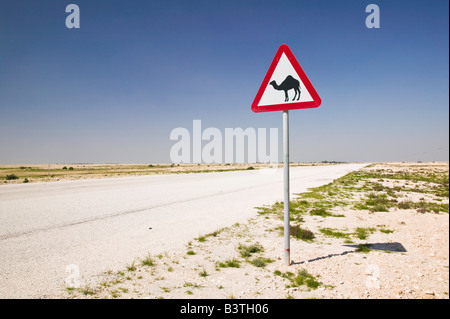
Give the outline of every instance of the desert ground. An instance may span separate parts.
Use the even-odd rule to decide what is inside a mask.
[[[258,207],[256,215],[242,222],[194,237],[184,243],[184,248],[155,254],[150,253],[137,256],[132,262],[124,263],[120,270],[108,270],[78,286],[76,282],[68,283],[65,290],[48,297],[53,298],[222,298],[338,298],[449,299],[449,163],[375,163],[341,177],[326,185],[312,188],[291,198],[291,265],[285,266],[283,260],[283,203],[279,202]]]
[[[48,181],[39,181],[12,183],[7,182],[0,186],[0,254],[2,258],[0,264],[0,298],[50,298],[61,289],[65,293],[67,281],[77,276],[84,287],[92,278],[107,270],[117,272],[137,258],[148,254],[155,255],[184,250],[185,244],[194,238],[219,229],[230,227],[236,223],[246,223],[248,219],[257,216],[257,206],[270,205],[283,197],[283,178],[282,169],[243,169],[228,171],[212,171],[208,173],[144,174],[139,176],[129,175],[72,180]],[[291,194],[305,192],[308,188],[321,186],[367,165],[362,163],[354,164],[302,166],[291,167]]]

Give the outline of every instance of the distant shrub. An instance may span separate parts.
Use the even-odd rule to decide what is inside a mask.
[[[411,209],[413,206],[411,201],[404,201],[399,203],[398,204],[398,208],[401,209]]]
[[[230,260],[226,260],[225,262],[218,262],[217,265],[218,267],[223,268],[240,268],[240,261],[234,258]]]
[[[73,167],[69,167],[68,170],[74,170],[74,168]]]
[[[313,289],[317,289],[321,284],[320,282],[316,280],[314,276],[310,274],[304,269],[303,269],[298,272],[297,276],[293,278],[293,287],[304,285],[305,285],[309,288]]]
[[[141,264],[144,266],[154,266],[155,264],[154,258],[153,260],[151,256],[149,252],[145,258],[141,260]]]
[[[15,180],[19,178],[18,176],[14,174],[9,174],[11,175],[6,175],[6,180]]]
[[[246,169],[249,170],[253,170],[256,169],[252,166],[250,166]]]
[[[297,275],[291,272],[282,273],[281,271],[277,270],[274,273],[274,274],[282,277],[290,281],[292,285],[285,286],[289,288],[294,287],[298,287],[304,285],[311,289],[317,289],[322,283],[317,280],[316,279],[313,275],[310,274],[304,269],[298,271]]]
[[[29,182],[28,178],[25,178],[23,181],[23,183],[28,183]]]
[[[356,251],[357,252],[365,253],[369,253],[371,250],[370,245],[364,244],[360,244],[362,245],[358,245]]]
[[[314,208],[310,211],[310,215],[315,216],[320,216],[324,217],[328,216],[332,216],[325,208],[321,207],[319,208]]]
[[[263,251],[263,248],[259,243],[248,246],[247,246],[240,244],[238,248],[239,251],[242,258],[250,257],[252,253],[258,253]]]
[[[269,258],[257,257],[258,258],[254,258],[250,263],[256,267],[265,267],[267,263],[270,263],[274,261]]]
[[[358,238],[362,240],[367,239],[367,238],[371,232],[372,233],[376,230],[373,228],[362,228],[358,227],[355,234],[357,237]]]
[[[61,169],[66,170],[67,170],[67,167],[65,166]]]
[[[307,229],[304,229],[297,225],[290,225],[290,234],[294,237],[305,241],[309,241],[314,239],[315,237],[313,232]]]

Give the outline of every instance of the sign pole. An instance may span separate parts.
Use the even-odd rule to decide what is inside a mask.
[[[283,146],[284,168],[284,261],[286,266],[290,266],[290,201],[289,178],[289,117],[288,110],[283,110]]]
[[[289,110],[300,109],[315,108],[319,107],[321,103],[321,99],[290,49],[286,44],[282,44],[279,48],[268,70],[251,106],[252,111],[257,113],[262,112],[279,111],[283,111],[283,124],[284,188],[284,259],[286,267],[291,264],[290,253],[290,212],[289,157]],[[289,91],[294,94],[292,101],[289,97]],[[284,90],[284,102],[283,99],[283,94],[279,92]]]

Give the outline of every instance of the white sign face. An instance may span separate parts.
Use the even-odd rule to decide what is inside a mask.
[[[258,106],[262,106],[278,104],[286,104],[315,101],[310,94],[301,80],[301,79],[290,62],[285,53],[283,53],[280,58],[280,59],[258,104]]]

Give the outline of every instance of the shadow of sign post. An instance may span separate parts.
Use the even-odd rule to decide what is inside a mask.
[[[339,253],[329,254],[324,256],[320,256],[306,260],[301,261],[297,262],[293,261],[292,264],[296,264],[296,265],[314,262],[317,261],[346,255],[352,253],[358,253],[361,249],[361,247],[365,247],[368,251],[373,250],[388,252],[407,252],[406,248],[400,243],[396,242],[391,242],[387,243],[370,243],[357,245],[353,244],[346,244],[342,246],[346,247],[355,248],[352,250],[347,250]]]

